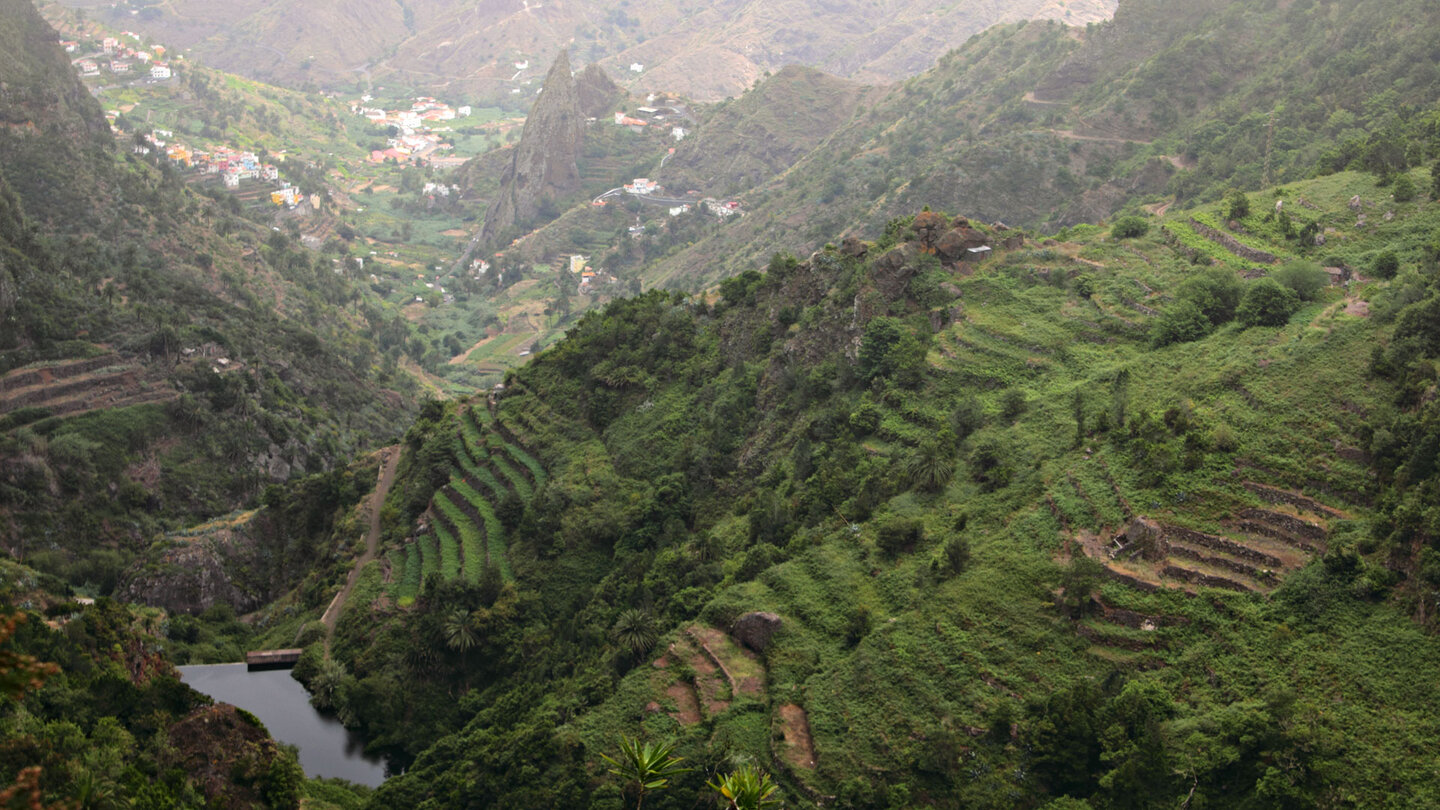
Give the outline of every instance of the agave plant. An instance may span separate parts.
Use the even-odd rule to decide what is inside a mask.
[[[759,810],[779,804],[779,799],[773,796],[779,789],[766,772],[752,764],[746,764],[727,775],[709,783],[708,786],[717,791],[727,802],[725,806],[734,810]]]
[[[674,744],[670,742],[660,743],[642,743],[638,739],[628,739],[622,735],[619,742],[620,753],[616,759],[601,753],[602,758],[613,766],[609,772],[618,776],[629,785],[633,785],[638,795],[636,809],[641,810],[646,792],[661,789],[667,786],[670,778],[691,769],[678,766],[682,758],[673,756]]]

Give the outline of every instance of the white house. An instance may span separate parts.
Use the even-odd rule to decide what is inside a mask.
[[[162,80],[171,78],[172,72],[170,67],[163,65],[156,65],[151,68],[150,74],[152,79]]]
[[[673,138],[677,141],[683,140],[688,134],[687,130],[681,127],[676,127],[671,130]]]
[[[632,72],[638,73],[643,72],[644,68],[643,64],[637,63],[632,63],[629,68]]]

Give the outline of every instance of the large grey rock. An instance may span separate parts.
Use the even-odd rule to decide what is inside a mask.
[[[773,635],[782,626],[782,619],[777,614],[766,612],[752,612],[743,615],[736,620],[731,634],[741,643],[758,653],[763,653],[768,646]]]

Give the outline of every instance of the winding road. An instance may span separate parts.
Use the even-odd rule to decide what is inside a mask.
[[[321,619],[326,628],[325,653],[328,658],[338,619],[364,567],[376,557],[380,536],[380,511],[394,479],[400,456],[400,445],[395,445],[380,450],[381,466],[376,488],[371,494],[368,506],[369,526],[366,538],[366,548],[350,573],[346,584],[327,608]]]

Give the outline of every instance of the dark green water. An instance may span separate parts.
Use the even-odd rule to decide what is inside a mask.
[[[178,668],[185,683],[218,701],[228,703],[255,714],[276,740],[298,747],[300,763],[308,777],[340,777],[359,784],[377,787],[386,777],[383,759],[364,757],[361,740],[332,717],[323,716],[309,704],[309,694],[286,670],[248,672],[245,664],[183,666]]]

